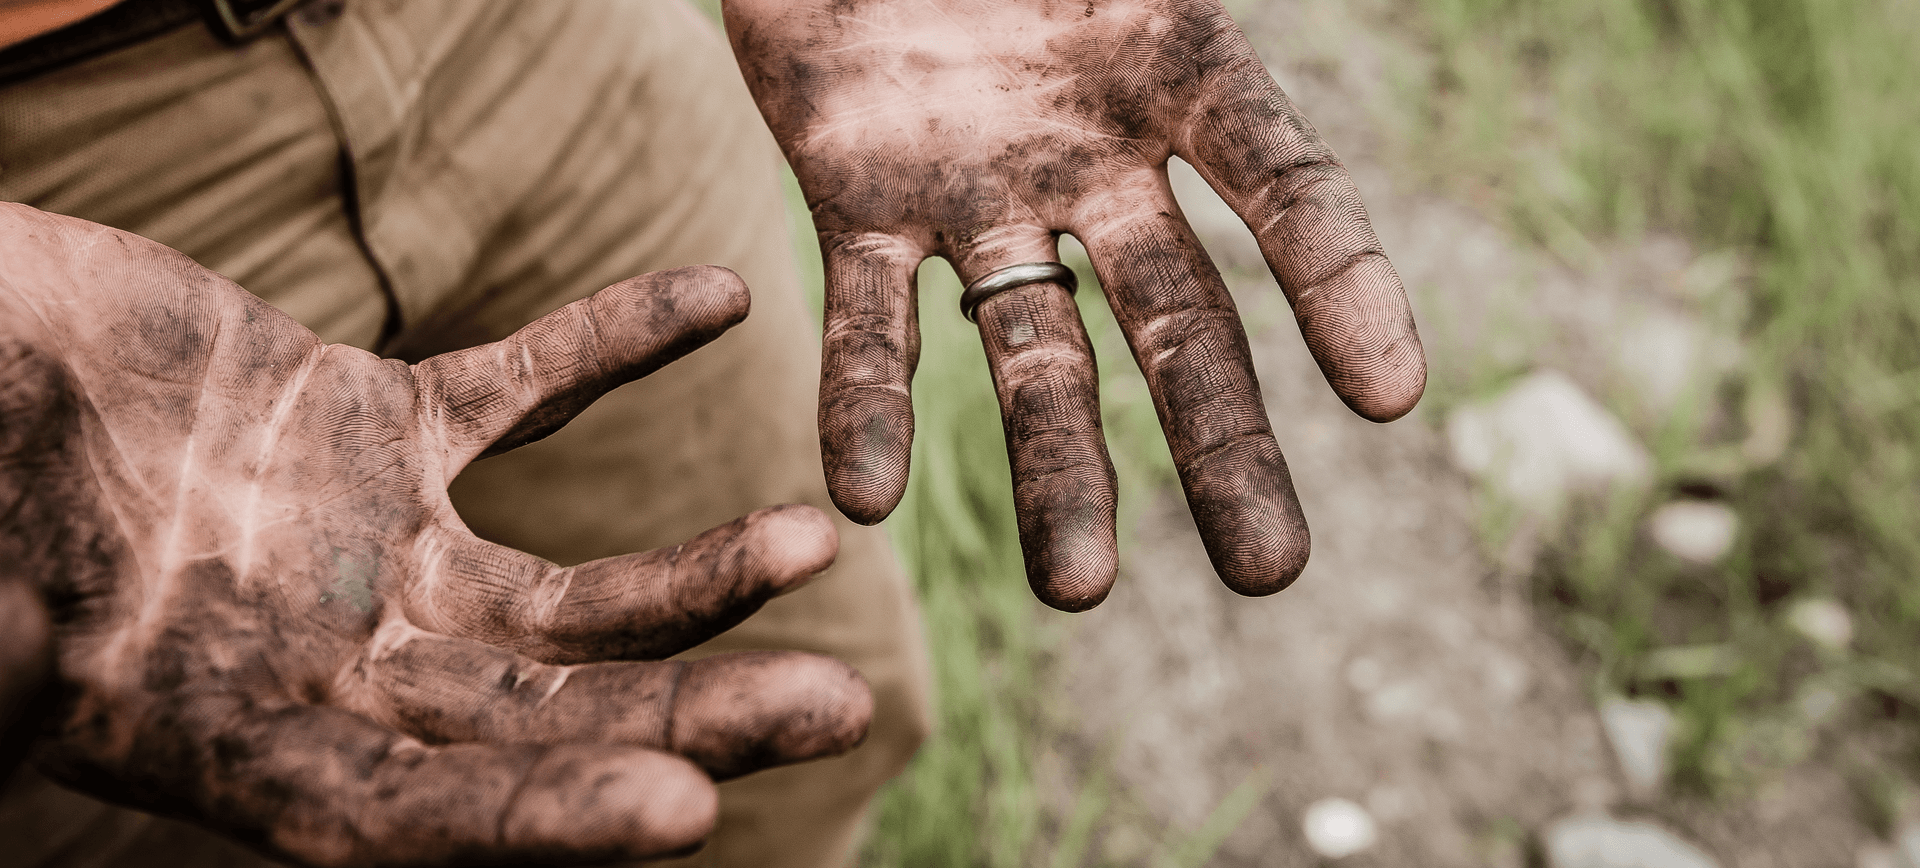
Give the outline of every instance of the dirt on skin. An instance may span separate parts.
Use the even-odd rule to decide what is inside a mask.
[[[1075,620],[1058,669],[1060,689],[1081,731],[1062,740],[1044,770],[1111,762],[1117,790],[1167,828],[1194,829],[1241,782],[1265,775],[1266,793],[1215,854],[1212,865],[1323,865],[1303,838],[1301,815],[1314,800],[1340,796],[1366,806],[1378,824],[1378,844],[1339,865],[1541,865],[1540,834],[1552,820],[1582,809],[1653,818],[1731,867],[1853,864],[1857,848],[1872,838],[1841,775],[1816,759],[1750,796],[1714,804],[1668,795],[1630,803],[1578,667],[1528,602],[1525,548],[1489,559],[1477,538],[1473,484],[1451,464],[1434,402],[1385,427],[1356,418],[1325,385],[1245,230],[1191,172],[1175,173],[1176,192],[1248,316],[1256,371],[1313,535],[1311,561],[1295,586],[1271,598],[1239,598],[1216,581],[1177,490],[1161,491],[1136,529],[1111,599]],[[1621,334],[1685,314],[1676,298],[1704,259],[1671,237],[1607,251],[1577,272],[1510,236],[1475,208],[1416,188],[1388,168],[1411,148],[1392,139],[1389,67],[1407,47],[1390,32],[1383,9],[1327,0],[1280,1],[1233,8],[1274,75],[1351,169],[1388,253],[1409,287],[1434,371],[1467,361],[1435,338],[1441,322],[1474,352],[1504,352],[1489,343],[1513,336],[1508,300],[1519,298],[1520,361],[1561,367],[1595,395],[1627,386],[1658,394],[1661,371],[1638,371],[1621,356]],[[1109,824],[1096,831],[1093,865],[1146,861],[1153,837]],[[1695,375],[1738,358],[1706,327],[1677,361]],[[1055,775],[1054,796],[1066,814],[1075,775]],[[1648,394],[1643,413],[1656,414],[1667,395]]]

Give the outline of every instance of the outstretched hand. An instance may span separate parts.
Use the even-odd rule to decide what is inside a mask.
[[[730,627],[833,561],[837,540],[829,519],[806,506],[766,508],[673,548],[563,567],[475,538],[450,507],[445,484],[475,457],[542,438],[601,394],[708,342],[746,315],[746,289],[725,269],[689,268],[634,278],[538,320],[507,340],[407,364],[320,341],[288,317],[166,247],[94,224],[0,203],[0,606],[0,622],[27,625],[0,637],[1,716],[42,676],[51,701],[32,756],[49,776],[101,798],[215,827],[278,857],[311,864],[557,863],[657,855],[698,845],[715,820],[713,779],[847,750],[863,737],[872,702],[863,680],[843,663],[804,653],[738,653],[690,663],[659,660]]]
[[[914,274],[923,258],[944,255],[967,284],[1010,264],[1057,260],[1056,235],[1069,232],[1083,242],[1155,401],[1190,506],[1220,578],[1241,594],[1271,594],[1293,581],[1308,559],[1308,531],[1261,398],[1237,309],[1171,195],[1164,167],[1172,154],[1190,161],[1252,229],[1328,382],[1356,413],[1379,422],[1408,413],[1424,389],[1424,361],[1404,290],[1383,253],[1348,173],[1286,98],[1216,0],[725,0],[727,27],[748,85],[793,165],[813,214],[826,261],[826,306],[820,429],[829,490],[846,515],[869,524],[887,516],[904,493],[913,425],[908,388],[919,350]],[[990,297],[976,315],[1005,422],[1028,577],[1040,599],[1065,610],[1087,609],[1105,598],[1116,571],[1114,474],[1101,436],[1094,360],[1076,309],[1062,286],[1041,283]],[[954,300],[942,298],[932,315],[957,316]]]

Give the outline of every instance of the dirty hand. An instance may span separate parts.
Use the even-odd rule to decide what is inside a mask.
[[[919,350],[914,273],[924,257],[944,255],[967,284],[1011,264],[1056,261],[1059,232],[1081,239],[1151,391],[1192,511],[1218,574],[1240,594],[1267,594],[1287,586],[1307,562],[1308,532],[1262,402],[1236,307],[1170,194],[1164,165],[1175,153],[1192,164],[1252,228],[1328,382],[1356,413],[1379,422],[1408,413],[1424,387],[1424,362],[1404,291],[1381,249],[1347,172],[1276,85],[1217,0],[725,0],[726,24],[745,78],[799,177],[826,257],[826,307],[820,425],[827,478],[836,503],[856,521],[878,522],[904,493],[912,428],[908,384]],[[1059,284],[1034,284],[990,297],[976,314],[1003,414],[1029,580],[1042,600],[1065,610],[1088,609],[1105,597],[1116,571],[1114,477],[1100,430],[1094,361],[1074,304]],[[933,313],[953,317],[955,299],[941,298]]]
[[[206,824],[281,858],[312,864],[564,863],[655,855],[696,846],[715,821],[713,778],[844,751],[863,737],[872,703],[864,681],[839,661],[798,653],[736,654],[687,663],[659,660],[717,633],[832,562],[837,541],[829,519],[808,507],[767,508],[669,549],[563,567],[475,538],[452,510],[444,487],[472,459],[542,438],[602,393],[700,347],[746,315],[746,288],[722,268],[689,268],[634,278],[536,321],[507,340],[408,364],[321,342],[290,318],[167,248],[105,227],[0,203],[0,586],[4,616],[40,631],[0,635],[0,711],[16,706],[31,664],[48,656],[46,713],[35,725],[34,762],[57,781],[109,800]]]

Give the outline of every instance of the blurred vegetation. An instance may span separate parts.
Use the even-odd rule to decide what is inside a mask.
[[[1920,2],[1884,0],[1399,0],[1400,19],[1429,49],[1431,64],[1413,91],[1415,141],[1462,198],[1493,205],[1523,232],[1578,269],[1601,244],[1666,231],[1744,264],[1744,370],[1654,437],[1660,482],[1650,494],[1595,508],[1548,553],[1538,579],[1542,603],[1561,616],[1569,641],[1596,662],[1600,689],[1661,696],[1673,703],[1685,726],[1675,754],[1679,784],[1707,794],[1741,789],[1809,756],[1817,727],[1895,721],[1908,732],[1920,714],[1920,143]],[[1677,495],[1724,498],[1742,518],[1733,553],[1717,568],[1689,567],[1660,552],[1638,531],[1649,507]],[[1851,649],[1821,649],[1786,624],[1794,602],[1837,598],[1853,616]],[[1785,419],[1792,436],[1785,450],[1754,447]]]
[[[1593,506],[1547,552],[1537,573],[1539,601],[1593,666],[1597,689],[1665,698],[1685,724],[1675,756],[1680,784],[1707,795],[1746,788],[1810,755],[1820,728],[1891,720],[1913,732],[1920,715],[1920,97],[1916,97],[1920,4],[1909,0],[1389,0],[1428,64],[1412,90],[1410,139],[1441,186],[1505,214],[1520,232],[1575,268],[1591,265],[1603,245],[1670,231],[1741,273],[1743,369],[1651,432],[1659,479],[1652,491]],[[867,865],[1079,865],[1102,817],[1122,801],[1105,766],[1089,768],[1071,807],[1050,805],[1034,784],[1034,759],[1058,733],[1042,691],[1063,622],[1033,601],[1021,574],[998,412],[976,336],[951,307],[958,288],[944,265],[922,271],[924,353],[915,395],[919,434],[909,495],[889,525],[921,594],[935,670],[939,733],[877,805]],[[1079,294],[1100,354],[1110,433],[1125,492],[1136,495],[1164,482],[1165,452],[1130,359],[1121,351],[1095,291]],[[1641,530],[1649,509],[1676,496],[1725,500],[1742,518],[1734,551],[1716,567],[1689,566],[1658,550]],[[1821,649],[1788,627],[1793,603],[1834,598],[1853,616],[1850,648]],[[1216,821],[1201,830],[1162,834],[1151,862],[1200,864]],[[1890,817],[1903,797],[1885,769],[1855,768],[1862,797]],[[817,293],[818,257],[800,207],[795,241]],[[1214,813],[1227,823],[1248,797],[1236,790]],[[1786,449],[1765,448],[1768,427],[1790,431]],[[1485,518],[1495,534],[1508,527],[1497,512]]]

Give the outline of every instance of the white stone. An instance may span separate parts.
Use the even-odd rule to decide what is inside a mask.
[[[1881,843],[1875,842],[1861,846],[1856,852],[1855,868],[1912,868],[1895,848]]]
[[[1842,698],[1838,692],[1831,687],[1816,684],[1803,689],[1798,698],[1797,703],[1802,715],[1808,722],[1817,723],[1824,721],[1839,705]]]
[[[1909,820],[1901,825],[1894,833],[1895,843],[1900,853],[1910,866],[1920,867],[1920,822]]]
[[[1371,717],[1380,721],[1392,721],[1430,712],[1431,701],[1428,692],[1418,683],[1410,681],[1400,681],[1383,686],[1369,694],[1366,701],[1366,710]]]
[[[1680,500],[1666,504],[1655,510],[1648,520],[1650,534],[1657,544],[1680,559],[1699,564],[1717,563],[1732,547],[1738,528],[1738,519],[1733,510],[1720,502],[1698,500]]]
[[[1544,837],[1549,865],[1553,868],[1717,868],[1717,863],[1700,850],[1653,823],[1642,821],[1620,821],[1604,815],[1580,815],[1558,821],[1548,828]]]
[[[1584,393],[1572,380],[1557,371],[1545,370],[1528,375],[1499,396],[1459,408],[1447,420],[1447,434],[1457,464],[1517,504],[1547,515],[1557,514],[1570,495],[1582,490],[1602,490],[1611,485],[1644,483],[1651,475],[1651,458],[1615,416]]]
[[[1365,808],[1350,800],[1337,797],[1328,797],[1312,802],[1303,815],[1302,828],[1308,843],[1315,853],[1325,858],[1338,859],[1369,849],[1377,843],[1378,833],[1375,821]]]
[[[1850,615],[1844,607],[1834,600],[1823,598],[1808,598],[1794,603],[1788,613],[1788,622],[1791,627],[1811,641],[1828,650],[1844,650],[1850,646],[1854,634]]]
[[[1667,773],[1669,743],[1674,731],[1674,717],[1663,703],[1641,700],[1637,701],[1615,696],[1601,702],[1600,714],[1602,725],[1628,783],[1637,796],[1646,796],[1657,792]]]
[[[1689,319],[1659,310],[1623,325],[1615,339],[1615,364],[1629,377],[1641,405],[1650,413],[1661,414],[1671,410],[1701,373],[1700,329]]]

